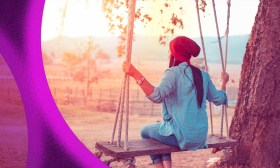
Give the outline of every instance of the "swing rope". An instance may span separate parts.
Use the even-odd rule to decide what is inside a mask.
[[[123,98],[124,98],[125,92],[125,88],[124,88],[126,81],[126,76],[124,76],[123,79],[123,83],[121,91],[121,95],[120,104],[121,102],[120,106],[121,105],[120,109],[119,109],[121,113],[120,115],[119,122],[118,121],[119,125],[118,130],[118,134],[117,147],[120,147],[121,136],[122,130],[123,112],[124,110],[124,104],[125,102]]]
[[[218,41],[220,54],[221,63],[222,67],[222,71],[225,72],[225,69],[224,62],[222,49],[220,37],[219,29],[217,17],[215,5],[215,0],[212,0],[213,8],[214,15],[216,28]]]
[[[203,36],[201,23],[199,9],[198,0],[194,0],[196,1],[196,7],[198,22],[199,24],[200,36],[202,47],[204,59],[205,71],[208,72],[208,68],[207,61],[206,53],[205,49],[204,40]],[[209,102],[210,115],[211,131],[211,135],[213,135],[213,121],[212,108],[212,104],[213,103]]]
[[[119,114],[122,102],[121,103],[122,99],[120,98],[124,96],[122,96],[123,94],[123,86],[124,80],[122,80],[122,82],[119,96],[117,105],[115,119],[114,123],[113,130],[110,143],[113,143],[114,139],[115,132],[117,124]]]
[[[226,39],[225,54],[225,69],[226,71],[227,64],[228,48],[228,43],[229,27],[230,14],[231,0],[228,0],[227,3],[228,7],[227,16],[227,25],[225,35],[226,35]],[[225,110],[226,126],[227,133],[227,137],[229,137],[228,124],[227,108],[224,105]]]
[[[225,68],[226,70],[227,63],[228,49],[228,42],[229,28],[229,24],[230,14],[231,0],[228,0],[227,3],[228,7],[227,16],[227,25],[225,34],[226,36],[226,41],[225,56]]]
[[[225,72],[224,62],[223,58],[223,54],[222,49],[220,37],[218,24],[215,5],[215,0],[212,0],[212,3],[214,15],[216,27],[218,42],[219,46],[220,56],[222,68],[222,72]],[[221,122],[221,128],[220,135],[222,139],[223,136],[223,127],[224,111],[224,104],[222,107]]]
[[[222,67],[222,71],[225,72],[226,72],[226,67],[227,61],[224,62],[223,58],[223,54],[222,49],[220,37],[218,24],[216,11],[215,4],[215,0],[212,0],[213,9],[215,21],[217,33],[218,42],[219,46],[220,55]],[[227,20],[226,37],[226,45],[225,60],[227,60],[228,46],[228,40],[229,26],[230,8],[230,0],[227,1],[228,5]],[[229,136],[228,129],[227,111],[227,109],[225,105],[222,106],[221,123],[221,139],[223,136],[223,123],[224,115],[225,113],[226,121],[226,126],[227,136]]]
[[[113,143],[114,139],[115,131],[117,125],[117,121],[119,120],[118,124],[119,124],[118,130],[118,134],[117,147],[120,147],[122,127],[123,113],[125,109],[126,114],[125,127],[125,135],[124,146],[124,150],[128,150],[128,141],[129,111],[129,75],[125,74],[123,78],[121,89],[117,106],[115,120],[111,139],[111,143]],[[126,40],[126,61],[131,62],[132,44],[133,36],[134,20],[135,12],[136,0],[130,0],[128,10],[128,22]],[[120,114],[120,118],[118,118],[119,116],[119,112]]]

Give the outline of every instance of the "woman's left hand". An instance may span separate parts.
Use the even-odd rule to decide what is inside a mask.
[[[124,61],[123,65],[122,66],[123,72],[131,76],[134,76],[137,71],[137,70],[132,64],[127,61]]]

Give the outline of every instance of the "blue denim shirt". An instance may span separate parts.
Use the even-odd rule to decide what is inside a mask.
[[[206,143],[208,132],[208,118],[206,110],[206,100],[212,102],[216,105],[227,104],[227,97],[226,93],[222,90],[217,90],[213,84],[210,78],[209,74],[201,70],[203,79],[203,84],[204,94],[203,98],[202,107],[198,108],[197,100],[196,95],[196,91],[193,85],[193,77],[191,69],[188,63],[184,62],[176,66],[170,68],[166,70],[162,79],[158,86],[154,88],[154,92],[147,96],[152,102],[157,103],[162,103],[162,112],[163,120],[159,129],[159,133],[164,136],[168,136],[174,134],[177,139],[179,146],[181,150],[194,150],[202,148],[207,147]]]

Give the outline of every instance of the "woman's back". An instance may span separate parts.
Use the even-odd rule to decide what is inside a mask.
[[[208,119],[206,109],[206,99],[213,102],[218,105],[224,103],[226,100],[226,94],[222,91],[217,91],[210,78],[208,73],[201,71],[203,80],[203,98],[202,102],[201,107],[198,106],[196,92],[192,71],[189,65],[185,61],[177,66],[170,68],[165,72],[164,76],[159,85],[155,89],[154,93],[147,97],[154,102],[158,103],[162,102],[162,112],[164,121],[160,128],[160,133],[166,136],[174,134],[178,140],[180,148],[184,150],[194,150],[198,148],[203,148],[207,138],[208,124]]]

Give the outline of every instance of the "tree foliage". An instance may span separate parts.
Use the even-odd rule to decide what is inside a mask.
[[[173,1],[163,0],[165,1],[156,1],[161,5],[153,6],[153,10],[159,13],[154,17],[152,12],[148,10],[144,10],[152,3],[150,1],[141,0],[136,2],[140,4],[136,6],[135,15],[135,22],[141,22],[145,28],[148,24],[153,24],[157,25],[160,31],[158,32],[159,38],[159,45],[166,45],[168,35],[169,36],[173,36],[177,29],[184,29],[184,25],[183,20],[181,16],[185,13],[184,9],[182,5],[182,1],[177,0]],[[124,55],[126,37],[127,29],[127,24],[128,6],[129,0],[103,0],[103,9],[105,16],[108,20],[109,31],[120,34],[119,37],[119,46],[117,46],[117,50],[118,56]],[[206,5],[207,5],[205,0],[199,0],[200,5],[199,6],[200,10],[205,11]]]
[[[49,65],[53,63],[54,63],[54,58],[50,55],[49,55],[45,52],[43,50],[42,54],[43,60],[45,65]]]
[[[65,51],[62,56],[62,62],[66,68],[70,73],[74,80],[81,81],[79,82],[84,82],[88,76],[89,83],[96,82],[96,76],[98,76],[98,67],[99,63],[106,63],[110,62],[110,56],[105,52],[95,43],[94,43],[92,39],[90,39],[87,43],[87,47],[78,54],[73,52]],[[92,72],[92,75],[87,73]]]
[[[82,60],[83,59],[76,54],[68,51],[66,51],[64,53],[63,52],[62,61],[64,64],[65,65],[72,67],[76,66],[77,64],[81,63]]]

